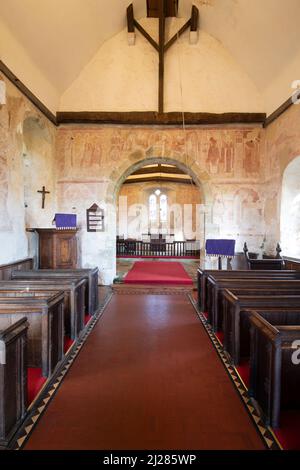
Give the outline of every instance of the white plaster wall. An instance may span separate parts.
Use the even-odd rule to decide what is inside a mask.
[[[23,83],[55,114],[58,108],[59,100],[59,93],[57,90],[39,68],[36,62],[33,61],[28,52],[12,33],[0,18],[0,58]]]
[[[185,33],[179,40],[166,54],[165,71],[165,111],[180,111],[221,113],[226,112],[264,112],[264,103],[254,84],[222,44],[204,31],[200,31],[198,43],[194,45],[189,44],[189,32]],[[156,110],[158,99],[158,53],[138,31],[135,46],[129,46],[127,40],[127,30],[125,29],[103,44],[97,53],[61,97],[60,111],[139,111]],[[167,38],[171,37],[182,25],[187,20],[175,18],[167,20]],[[146,18],[141,20],[143,27],[157,40],[157,19]]]
[[[0,77],[5,80],[7,91],[7,104],[0,106],[0,263],[9,263],[28,256],[28,254],[35,255],[37,246],[35,238],[26,232],[24,198],[24,179],[23,152],[25,144],[23,130],[23,123],[29,118],[40,125],[48,136],[48,143],[36,135],[32,135],[32,143],[31,148],[35,149],[36,159],[31,168],[30,187],[35,204],[30,219],[31,225],[38,226],[45,224],[49,214],[43,220],[43,212],[41,208],[41,196],[36,192],[43,180],[54,182],[54,174],[53,170],[56,128],[38,112],[32,104],[4,77]],[[51,195],[55,202],[54,190]],[[26,142],[28,146],[29,140],[27,135]],[[55,209],[53,204],[51,212]]]
[[[283,253],[288,256],[300,258],[300,155],[290,163],[286,169],[283,176],[282,185],[281,210],[281,240]]]

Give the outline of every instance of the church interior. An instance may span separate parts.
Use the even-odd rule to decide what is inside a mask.
[[[0,0],[0,450],[214,450],[275,451],[300,450],[300,181],[300,85],[299,0],[132,0]]]

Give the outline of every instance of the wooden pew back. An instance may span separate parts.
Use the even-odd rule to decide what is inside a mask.
[[[76,340],[80,334],[84,327],[85,309],[85,296],[87,281],[85,278],[79,279],[60,278],[58,279],[30,279],[26,280],[22,279],[18,279],[11,281],[0,281],[0,289],[18,290],[22,289],[43,290],[47,291],[60,290],[65,292],[64,314],[65,322],[65,331],[72,339]]]
[[[33,268],[34,262],[33,258],[27,258],[25,259],[19,260],[11,263],[0,265],[0,280],[10,280],[11,278],[12,272],[16,270],[28,270]]]
[[[26,316],[29,325],[28,332],[28,346],[27,351],[28,367],[41,368],[44,376],[50,376],[63,358],[64,332],[63,324],[64,312],[64,292],[49,293],[45,292],[43,296],[33,297],[22,297],[18,296],[14,297],[2,295],[0,290],[0,328],[7,328],[17,320]]]
[[[215,332],[222,324],[223,317],[219,316],[219,312],[223,312],[222,303],[222,295],[225,289],[237,289],[235,290],[244,289],[257,290],[258,292],[263,289],[284,290],[293,290],[296,292],[298,288],[300,296],[300,279],[296,280],[283,277],[282,279],[278,278],[272,279],[273,278],[241,279],[218,279],[209,275],[207,282],[207,305],[208,319]]]
[[[20,270],[12,272],[11,278],[15,280],[20,279],[36,280],[43,279],[54,279],[58,280],[62,278],[65,279],[79,279],[77,280],[85,279],[87,280],[86,297],[86,310],[90,315],[94,315],[97,310],[99,306],[98,287],[98,276],[99,272],[98,268],[94,268],[90,269],[72,269],[68,270],[60,269],[53,270],[45,269],[22,271]]]
[[[295,270],[284,270],[280,271],[264,270],[259,271],[239,270],[234,271],[232,270],[204,270],[199,268],[197,273],[198,285],[198,301],[199,307],[202,312],[206,312],[207,310],[206,298],[207,284],[207,279],[210,275],[215,278],[224,278],[228,279],[235,278],[233,279],[270,278],[274,279],[278,277],[282,279],[282,276],[293,279],[300,279],[300,272]]]
[[[25,416],[27,401],[27,374],[26,351],[27,333],[28,325],[26,317],[14,323],[5,329],[0,329],[0,449],[6,447]]]
[[[95,268],[69,269],[68,270],[64,269],[49,270],[47,269],[31,270],[31,272],[37,273],[41,273],[44,275],[52,275],[58,277],[73,277],[80,278],[85,277],[88,281],[88,287],[87,291],[88,301],[88,311],[90,315],[94,315],[98,309],[99,305],[98,284],[99,270],[96,266]]]
[[[289,325],[281,326],[276,326],[272,325],[256,311],[250,312],[251,338],[250,382],[249,394],[258,404],[266,420],[266,424],[270,424],[274,428],[278,428],[280,424],[280,413],[281,409],[291,409],[300,408],[299,386],[300,380],[300,366],[293,363],[292,357],[295,350],[293,345],[295,340],[300,340],[300,326]]]
[[[234,364],[239,364],[241,355],[241,337],[242,339],[244,349],[249,342],[248,335],[249,335],[247,319],[248,310],[254,309],[283,308],[297,310],[300,306],[300,296],[278,296],[274,302],[274,296],[258,296],[254,297],[244,296],[237,297],[227,290],[223,293],[224,303],[224,348],[230,356]]]

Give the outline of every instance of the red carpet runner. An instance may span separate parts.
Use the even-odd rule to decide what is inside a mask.
[[[185,295],[128,295],[116,294],[95,327],[56,394],[31,435],[25,449],[228,449],[264,449],[263,444],[245,408],[227,374],[192,306]]]
[[[193,281],[188,275],[182,265],[178,262],[140,261],[134,263],[132,268],[124,278],[124,282],[128,284],[157,284],[180,285],[192,285]]]

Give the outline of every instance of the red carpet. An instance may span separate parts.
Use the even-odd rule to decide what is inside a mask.
[[[29,405],[35,398],[46,381],[46,378],[42,376],[42,369],[38,368],[28,368],[27,371],[28,382],[27,386],[28,400]]]
[[[107,449],[111,450],[154,449],[201,449],[212,450],[219,449],[260,450],[264,446],[243,404],[198,319],[192,305],[185,295],[153,295],[115,294],[96,325],[51,402],[31,434],[25,446],[25,450],[74,450]]]
[[[66,336],[64,338],[64,353],[66,354],[70,347],[74,344],[74,340],[73,340],[70,338]]]
[[[135,262],[132,268],[124,278],[124,282],[128,284],[158,284],[181,285],[191,285],[194,283],[183,267],[180,262],[170,262],[146,261],[148,262],[140,261],[139,262]]]

